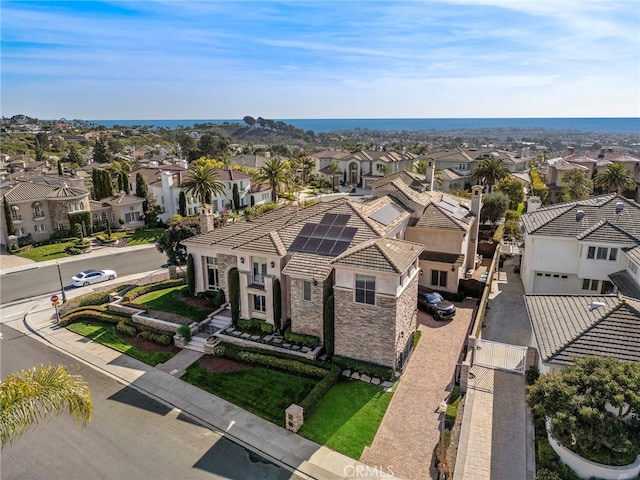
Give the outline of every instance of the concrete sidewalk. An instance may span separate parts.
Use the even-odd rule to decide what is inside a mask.
[[[54,313],[49,301],[45,299],[37,303],[24,317],[24,322],[15,322],[12,327],[34,336],[53,347],[98,370],[114,379],[178,410],[240,445],[261,455],[277,464],[295,471],[300,477],[312,479],[393,479],[394,477],[301,437],[164,372],[71,332],[54,324]]]

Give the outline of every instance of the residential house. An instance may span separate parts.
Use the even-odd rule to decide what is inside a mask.
[[[135,191],[136,179],[139,172],[147,185],[148,191],[155,198],[157,205],[162,209],[157,218],[165,222],[169,222],[173,216],[179,213],[179,198],[183,182],[189,178],[190,172],[184,165],[172,165],[168,164],[151,167],[145,167],[134,170],[128,174],[131,191]],[[233,209],[233,186],[237,186],[240,197],[240,207],[256,205],[270,201],[271,197],[270,192],[252,188],[250,175],[237,170],[216,168],[215,172],[218,179],[226,187],[223,194],[219,194],[212,198],[211,203],[214,212],[222,212]],[[186,196],[187,206],[187,215],[194,215],[200,212],[200,201],[192,194]]]
[[[623,361],[640,362],[640,299],[614,295],[549,295],[533,294],[525,296],[525,302],[539,356],[538,367],[541,373],[553,373],[572,363],[575,358],[590,355],[616,358]]]
[[[240,283],[240,317],[260,319],[279,328],[289,324],[293,332],[315,336],[324,343],[323,321],[327,300],[332,295],[334,299],[335,354],[390,367],[401,372],[412,348],[417,316],[417,294],[419,275],[419,258],[424,246],[401,239],[411,215],[388,197],[381,197],[362,203],[343,198],[329,202],[321,202],[307,207],[287,206],[267,213],[249,222],[230,224],[198,235],[183,242],[193,259],[197,292],[221,289],[229,295],[229,276],[233,269],[238,271]],[[273,295],[280,290],[281,318],[274,318]],[[281,289],[273,287],[278,281]]]
[[[387,166],[391,174],[404,170],[410,170],[416,158],[415,154],[409,152],[377,151],[360,151],[352,153],[338,150],[326,150],[321,152],[315,153],[310,156],[316,163],[316,173],[332,178],[335,174],[330,170],[330,166],[333,162],[339,167],[338,180],[341,184],[358,186],[364,188],[370,188],[370,183],[384,176],[383,165]]]
[[[11,239],[7,232],[5,215],[0,215],[0,227],[2,232],[0,240],[3,245],[9,246],[20,238],[29,236],[34,242],[47,241],[54,232],[71,230],[72,217],[76,216],[83,227],[85,235],[91,233],[91,225],[86,225],[89,219],[95,223],[97,213],[99,219],[103,219],[103,213],[114,229],[135,228],[145,224],[139,219],[142,214],[142,199],[121,194],[97,202],[91,201],[87,188],[76,186],[71,186],[61,182],[50,182],[18,181],[0,191],[2,195],[9,203],[16,237]],[[119,222],[122,217],[124,224]]]
[[[522,256],[521,275],[525,293],[601,294],[614,293],[615,287],[609,276],[629,267],[629,259],[635,260],[635,249],[640,243],[640,204],[616,194],[609,194],[582,200],[562,203],[541,207],[534,211],[521,216],[521,226],[524,237],[524,248]]]
[[[259,169],[264,166],[270,157],[266,154],[265,156],[261,155],[239,154],[228,159],[229,166],[241,166],[250,168]]]
[[[492,158],[501,159],[511,174],[521,174],[527,171],[530,158],[526,156],[521,156],[520,153],[502,150],[491,147],[458,147],[451,149],[439,151],[417,157],[415,162],[434,160],[436,168],[440,170],[438,177],[440,181],[436,183],[433,189],[448,192],[459,190],[467,190],[476,183],[472,176],[474,170],[482,160]],[[521,175],[516,178],[522,181]]]
[[[460,280],[466,277],[477,268],[477,257],[479,214],[482,204],[482,186],[472,186],[472,196],[470,200],[439,191],[426,190],[424,177],[404,171],[389,175],[371,184],[374,197],[388,195],[411,215],[404,237],[405,239],[426,246],[419,261],[422,274],[419,283],[422,288],[452,292],[457,292]]]

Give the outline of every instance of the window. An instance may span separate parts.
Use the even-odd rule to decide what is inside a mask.
[[[65,230],[64,224],[59,222],[58,221],[56,228],[56,230],[61,231]]]
[[[219,290],[219,275],[214,257],[206,257],[207,270],[208,290]]]
[[[432,270],[431,273],[431,285],[433,286],[437,286],[446,287],[447,285],[447,272],[445,271]]]
[[[356,274],[355,279],[355,303],[362,303],[371,305],[375,305],[375,277],[373,276],[358,274]]]
[[[15,233],[17,237],[23,237],[27,235],[25,227],[20,227],[15,230]]]
[[[587,259],[592,259],[603,260],[616,261],[618,248],[599,247],[589,246],[587,254]]]
[[[303,281],[303,298],[306,302],[311,300],[311,282],[309,281]]]
[[[140,212],[135,211],[137,212],[126,213],[125,216],[125,222],[128,223],[136,222],[140,220]]]
[[[35,226],[34,224],[34,229],[35,233],[41,233],[46,232],[46,228],[45,224],[36,224]]]
[[[11,208],[11,212],[12,220],[17,221],[21,221],[22,219],[22,217],[19,212],[19,207],[15,206],[12,206]]]
[[[630,259],[628,262],[627,268],[631,274],[632,273],[633,275],[637,275],[638,270],[638,266],[633,262]]]
[[[93,213],[92,218],[93,223],[97,223],[99,221],[99,217],[97,213]]]
[[[264,285],[264,278],[267,273],[267,262],[266,258],[252,258],[252,264],[253,284]]]
[[[44,217],[44,213],[42,211],[40,204],[36,204],[35,206],[34,204],[33,214],[34,218],[39,218]]]
[[[599,280],[591,279],[583,279],[582,290],[584,290],[597,291],[598,289],[599,284]]]
[[[101,220],[106,222],[108,219],[107,214],[106,212],[102,212],[101,215]]]
[[[266,297],[262,295],[253,295],[254,303],[254,309],[255,311],[266,312]]]

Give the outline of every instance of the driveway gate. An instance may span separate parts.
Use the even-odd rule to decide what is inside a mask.
[[[519,346],[484,340],[479,340],[476,346],[473,364],[489,368],[503,370],[521,374],[525,374],[526,363],[527,347]]]

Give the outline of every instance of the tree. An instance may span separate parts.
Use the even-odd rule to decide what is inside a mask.
[[[308,181],[308,177],[313,171],[316,167],[315,161],[309,156],[305,156],[305,157],[301,159],[299,166],[302,172],[302,180],[305,185]]]
[[[488,158],[482,160],[477,166],[472,173],[472,178],[478,181],[482,182],[488,186],[490,191],[492,191],[495,184],[500,180],[510,174],[508,168],[500,158]]]
[[[136,175],[136,190],[135,195],[141,198],[146,198],[148,194],[148,188],[146,183],[144,180],[144,178],[140,172],[139,171]]]
[[[571,169],[565,173],[561,178],[562,185],[561,190],[561,199],[566,202],[588,198],[593,193],[593,182],[589,180],[586,172],[578,169]]]
[[[192,165],[189,170],[190,175],[182,185],[185,194],[191,194],[197,198],[202,205],[207,204],[210,200],[211,196],[220,194],[224,194],[225,190],[224,184],[218,180],[217,175],[214,169],[210,167],[202,165]]]
[[[7,198],[3,195],[3,205],[6,227],[7,235],[15,235],[15,228],[12,215],[11,207]]]
[[[75,422],[84,426],[91,421],[93,406],[91,401],[89,388],[80,376],[70,375],[64,366],[41,366],[32,368],[8,375],[0,384],[0,436],[3,447],[11,443],[31,428],[35,426],[41,421],[52,415],[57,416],[64,410],[71,415]]]
[[[187,254],[187,260],[186,283],[188,292],[190,296],[195,296],[195,282],[196,284],[195,272],[193,256],[191,254]]]
[[[234,182],[232,191],[233,203],[233,207],[235,210],[239,210],[240,206],[240,198],[239,191],[237,183],[235,183]]]
[[[178,205],[178,212],[180,216],[185,217],[187,214],[187,202],[185,193],[181,190],[179,194]]]
[[[186,248],[181,242],[200,233],[200,224],[198,218],[191,218],[187,217],[171,223],[156,244],[156,248],[162,253],[166,253],[169,266],[170,265],[180,266],[185,265],[187,256]]]
[[[379,170],[382,175],[385,176],[390,174],[392,170],[390,166],[387,164],[382,164],[381,166],[380,164]]]
[[[632,362],[624,362],[611,357],[600,357],[589,356],[575,359],[574,364],[566,367],[557,373],[542,375],[528,390],[527,401],[535,414],[551,420],[551,435],[561,444],[588,459],[598,458],[600,463],[607,459],[614,462],[621,457],[633,458],[640,453],[640,430],[637,422],[625,422],[640,413],[640,364]]]
[[[232,322],[234,326],[237,326],[240,314],[240,290],[239,271],[235,267],[229,270],[229,276],[228,280],[229,286],[229,301],[231,309],[232,317]]]
[[[113,195],[113,186],[111,174],[109,171],[103,169],[97,168],[93,168],[92,174],[93,196],[95,200],[100,200],[103,198]]]
[[[249,127],[254,127],[255,123],[256,125],[256,119],[251,116],[245,116],[244,115],[243,120]]]
[[[281,324],[282,308],[281,301],[282,303],[281,292],[281,287],[279,279],[275,278],[273,281],[272,287],[273,303],[272,301],[273,312],[274,328],[277,330],[281,330]]]
[[[181,156],[189,161],[194,160],[199,157],[199,153],[197,147],[197,143],[195,139],[186,133],[181,133],[177,139]]]
[[[266,161],[264,165],[260,169],[259,177],[260,181],[266,181],[270,186],[272,193],[272,200],[277,203],[278,195],[278,189],[280,185],[284,183],[289,172],[289,168],[288,163],[276,157],[273,157]]]
[[[72,167],[82,166],[84,162],[82,157],[79,153],[74,143],[69,144],[69,150],[68,154],[64,158],[64,162],[71,164]]]
[[[623,191],[629,189],[635,189],[637,185],[632,173],[619,163],[612,163],[607,166],[607,168],[596,175],[593,182],[595,186],[609,192],[621,194]]]
[[[509,208],[512,210],[517,210],[519,204],[524,201],[524,186],[521,181],[513,177],[505,177],[497,182],[496,187],[496,191],[506,194],[509,198],[510,203]]]
[[[426,160],[419,160],[412,165],[412,168],[413,172],[423,175],[426,175],[426,173],[428,165]]]
[[[99,163],[110,163],[112,159],[110,154],[103,140],[99,138],[96,142],[94,146],[92,158],[94,162]]]
[[[63,171],[62,162],[60,159],[57,163],[57,171],[59,176],[63,176]]]
[[[323,317],[323,336],[325,351],[328,358],[330,361],[334,354],[335,329],[334,310],[334,296],[331,295],[326,299]]]
[[[480,213],[480,221],[483,222],[489,221],[494,223],[504,216],[508,208],[510,200],[508,196],[501,192],[494,192],[484,196],[482,209]]]
[[[38,162],[45,162],[45,151],[48,147],[49,142],[47,133],[43,132],[39,132],[41,133],[36,134],[35,143],[35,160]]]

